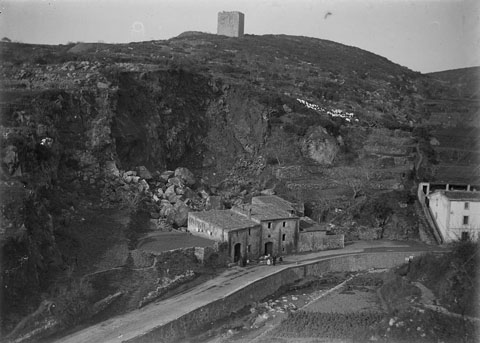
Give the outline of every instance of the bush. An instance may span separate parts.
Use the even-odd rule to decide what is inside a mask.
[[[289,314],[288,318],[284,319],[276,331],[276,336],[287,337],[319,337],[331,339],[343,339],[347,338],[359,340],[366,337],[375,324],[381,321],[383,317],[381,313],[375,312],[334,313],[316,313],[300,311]]]
[[[119,192],[118,192],[120,199],[120,207],[124,209],[125,209],[131,213],[135,213],[138,209],[139,204],[140,204],[143,198],[143,194],[140,192],[135,192],[121,191]]]
[[[54,298],[52,299],[55,305],[54,313],[58,320],[66,327],[70,327],[79,323],[90,316],[92,307],[89,300],[93,294],[93,289],[90,283],[86,281],[79,281],[77,280],[72,282],[68,285],[57,288],[54,293]]]

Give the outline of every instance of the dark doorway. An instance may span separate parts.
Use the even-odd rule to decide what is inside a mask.
[[[234,261],[235,263],[239,261],[241,258],[241,243],[236,243],[234,247]]]
[[[265,255],[272,255],[273,253],[273,244],[272,242],[268,242],[266,243],[265,244]]]
[[[427,195],[428,190],[428,186],[426,185],[424,185],[423,188],[423,193]]]

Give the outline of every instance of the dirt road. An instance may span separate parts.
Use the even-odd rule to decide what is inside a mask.
[[[289,267],[293,264],[300,265],[311,263],[328,257],[367,252],[383,252],[420,251],[439,250],[439,248],[416,243],[385,241],[363,241],[348,245],[343,249],[318,252],[298,255],[285,256],[284,263],[274,266],[256,266],[244,268],[238,267],[231,268],[215,278],[195,287],[188,291],[168,299],[151,304],[145,307],[111,319],[76,332],[60,339],[56,342],[71,343],[81,343],[85,342],[96,343],[109,343],[125,341],[144,334],[156,328],[164,325],[188,313],[209,303],[227,296],[255,281]]]

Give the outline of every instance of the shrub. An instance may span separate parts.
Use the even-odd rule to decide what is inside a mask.
[[[133,192],[121,191],[119,192],[120,206],[121,208],[125,209],[131,213],[135,213],[138,209],[139,203],[140,205],[142,198],[143,200],[143,194],[140,192]]]
[[[332,313],[323,313],[319,312],[315,313],[302,311],[299,311],[294,313],[290,313],[288,317],[282,321],[277,330],[276,335],[283,337],[319,337],[331,339],[353,338],[358,339],[365,338],[374,325],[382,320],[382,314],[377,312]]]
[[[54,313],[58,320],[66,327],[70,327],[79,323],[89,317],[92,309],[89,299],[93,294],[93,289],[90,283],[86,281],[80,281],[76,280],[65,286],[61,286],[54,291],[54,298],[52,299],[55,305]]]

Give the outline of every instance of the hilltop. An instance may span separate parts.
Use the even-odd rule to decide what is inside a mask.
[[[465,68],[435,72],[427,74],[430,77],[436,80],[446,83],[452,87],[457,92],[452,94],[452,96],[461,97],[469,99],[478,99],[480,95],[478,91],[479,89],[480,75],[480,67],[472,67],[468,68]]]
[[[83,43],[53,46],[0,42],[2,161],[2,196],[2,278],[7,287],[3,294],[2,305],[2,327],[8,331],[25,315],[34,311],[42,299],[56,293],[65,301],[81,276],[106,266],[101,260],[112,257],[107,267],[131,266],[139,233],[153,221],[159,226],[181,227],[185,224],[166,213],[205,209],[205,197],[215,197],[225,207],[247,202],[261,191],[274,192],[289,200],[304,202],[307,214],[334,232],[344,233],[347,240],[384,238],[395,239],[419,239],[420,227],[414,205],[415,181],[439,178],[438,165],[458,165],[451,152],[441,155],[432,138],[444,128],[476,127],[478,102],[439,77],[417,73],[364,50],[314,38],[281,35],[247,36],[240,38],[229,38],[210,34],[189,32],[169,40],[121,44]],[[186,167],[196,176],[175,208],[153,197],[166,192],[169,184],[162,176],[165,170]],[[81,298],[88,295],[96,301],[108,291],[95,284],[94,291],[85,286],[75,295]],[[479,161],[464,146],[453,148],[466,153],[462,168],[470,171]],[[138,173],[144,176],[140,186],[130,181]],[[141,281],[131,269],[125,280]],[[182,260],[185,265],[177,266],[178,275],[190,262]],[[53,287],[59,283],[70,285],[64,289]]]

